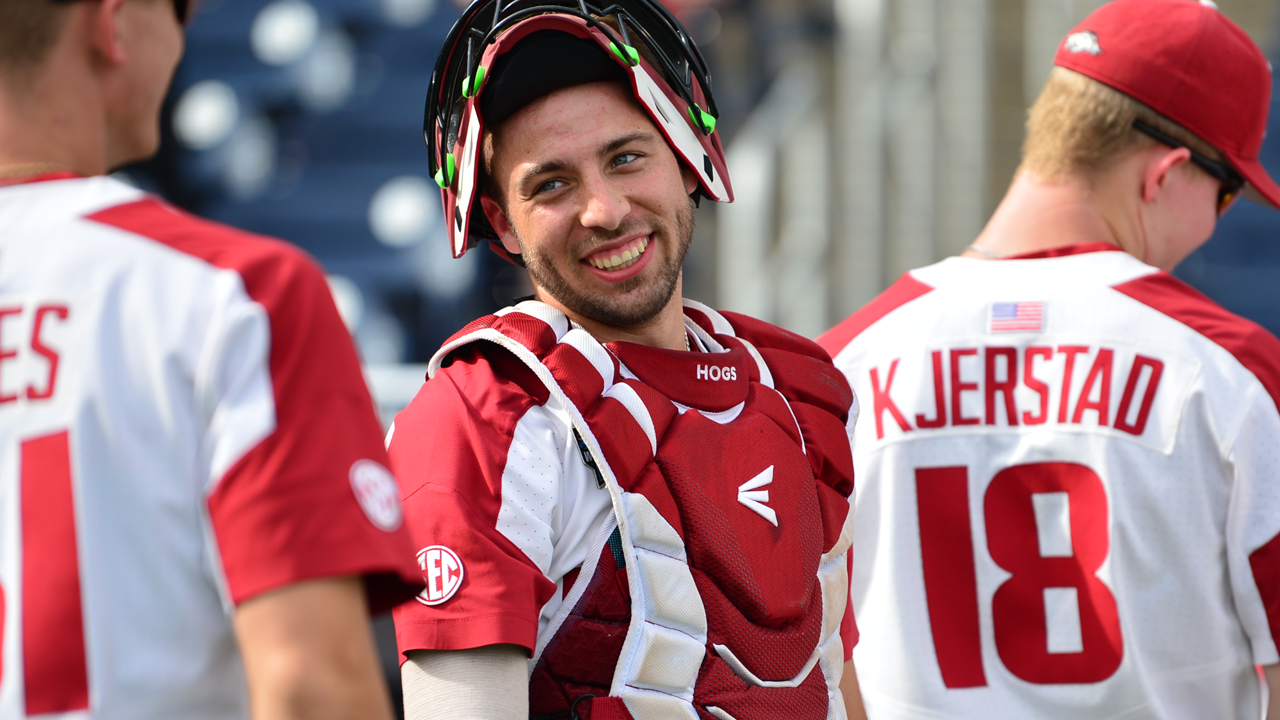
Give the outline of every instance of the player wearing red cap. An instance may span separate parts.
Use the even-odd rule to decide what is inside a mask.
[[[182,51],[186,0],[0,1],[0,629],[0,717],[125,718],[140,720],[202,720],[310,718],[392,718],[391,703],[377,662],[368,616],[411,598],[421,588],[374,410],[351,342],[317,265],[293,247],[202,220],[103,174],[157,151],[161,104]]]
[[[852,466],[847,433],[857,414],[847,383],[816,344],[761,322],[681,299],[681,266],[691,238],[694,198],[732,199],[706,67],[685,30],[656,1],[634,0],[599,8],[582,4],[480,1],[469,8],[446,41],[428,100],[426,132],[455,255],[483,241],[529,269],[537,297],[476,321],[450,339],[431,361],[428,382],[395,423],[389,446],[427,589],[395,612],[409,718],[820,719],[846,717],[840,686],[854,631],[847,607]]]
[[[1280,611],[1280,342],[1261,328],[1225,311],[1166,272],[1209,238],[1217,218],[1243,192],[1275,206],[1280,190],[1257,161],[1272,90],[1268,63],[1252,41],[1211,4],[1179,0],[1118,0],[1091,14],[1061,43],[1051,77],[1030,112],[1023,166],[986,228],[964,255],[913,271],[820,339],[870,410],[855,432],[857,558],[851,599],[863,634],[854,657],[871,718],[1260,718],[1263,699],[1255,664],[1276,690]]]

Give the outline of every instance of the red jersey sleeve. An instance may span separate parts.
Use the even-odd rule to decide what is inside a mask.
[[[147,237],[219,269],[237,273],[249,300],[266,311],[266,342],[249,342],[248,333],[228,332],[209,343],[216,358],[238,358],[264,352],[269,396],[256,400],[274,413],[273,429],[242,452],[221,477],[212,477],[207,506],[231,600],[238,604],[261,593],[303,580],[351,575],[364,575],[372,612],[384,611],[414,595],[421,585],[396,498],[396,483],[387,470],[380,428],[350,337],[338,314],[322,273],[310,258],[286,243],[256,237],[185,214],[153,198],[100,211],[89,219]]]
[[[427,587],[414,602],[404,604],[394,612],[399,649],[405,655],[414,650],[458,650],[502,643],[535,649],[540,610],[556,590],[555,584],[498,527],[503,501],[503,478],[517,423],[546,404],[549,394],[530,369],[496,345],[476,343],[457,350],[449,364],[428,380],[406,410],[397,416],[389,447],[392,466],[403,486],[406,519]]]

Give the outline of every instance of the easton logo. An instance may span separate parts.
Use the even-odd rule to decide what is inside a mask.
[[[417,559],[427,587],[416,597],[418,601],[429,606],[439,605],[447,601],[455,595],[460,586],[464,576],[463,564],[456,553],[444,546],[435,545],[424,548],[417,553]]]
[[[759,489],[772,483],[774,467],[772,465],[738,488],[738,501],[749,509],[757,513],[776,527],[779,525],[775,510],[765,505],[769,500],[769,491]]]
[[[699,364],[696,368],[696,379],[700,380],[721,381],[736,381],[737,378],[736,367],[732,366],[725,366],[705,365]]]

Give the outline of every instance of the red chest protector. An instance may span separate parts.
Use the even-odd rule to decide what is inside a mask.
[[[533,718],[760,720],[819,720],[845,717],[838,686],[844,658],[839,629],[848,597],[847,557],[853,534],[848,499],[854,484],[847,427],[858,409],[846,381],[816,344],[764,323],[686,301],[686,323],[712,353],[676,352],[624,343],[601,344],[549,306],[531,301],[474,322],[449,341],[432,361],[432,373],[452,350],[480,339],[500,344],[529,366],[570,411],[576,433],[612,497],[614,513],[556,615],[539,638],[530,676],[530,713]]]

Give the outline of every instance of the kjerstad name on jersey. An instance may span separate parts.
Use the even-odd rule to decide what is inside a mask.
[[[928,351],[922,362],[912,363],[919,376],[899,375],[900,357],[866,368],[877,439],[883,439],[891,422],[903,433],[960,426],[997,425],[1007,427],[1051,423],[1105,427],[1140,437],[1146,429],[1167,363],[1144,354],[1096,346],[1064,344],[1053,346],[948,348]]]
[[[53,339],[70,316],[67,304],[57,303],[26,304],[0,301],[0,406],[17,401],[21,398],[28,400],[50,400],[57,386],[60,355],[58,349],[61,345]]]

